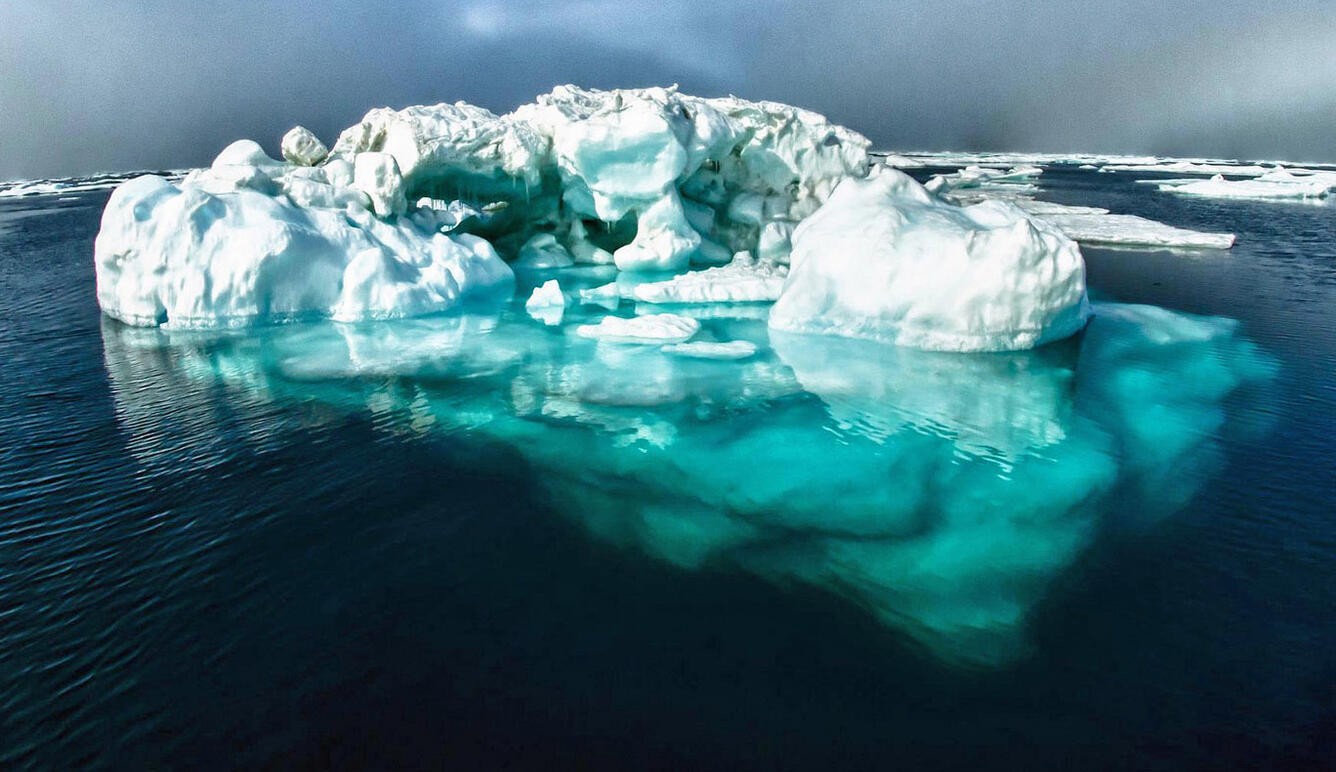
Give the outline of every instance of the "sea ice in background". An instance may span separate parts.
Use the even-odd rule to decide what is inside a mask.
[[[108,173],[76,177],[34,180],[14,180],[0,183],[0,198],[21,198],[33,196],[66,195],[96,191],[116,187],[132,179],[142,176],[149,172],[134,172],[132,173]],[[152,173],[169,181],[179,181],[192,170],[188,169],[170,170]]]
[[[1108,246],[1228,249],[1236,242],[1234,234],[1196,231],[1172,226],[1134,215],[1112,213],[1103,208],[1067,205],[1033,199],[1027,190],[1008,189],[1006,185],[984,188],[947,189],[938,194],[946,200],[957,205],[974,204],[989,200],[998,200],[1013,204],[1032,217],[1055,226],[1070,238],[1083,244]]]
[[[925,185],[926,189],[934,193],[941,193],[957,190],[997,186],[1027,186],[1042,174],[1042,168],[1034,166],[1021,166],[1008,169],[995,169],[976,166],[969,166],[952,174],[935,175]]]
[[[1023,202],[1017,202],[1018,207],[1055,226],[1069,237],[1083,244],[1120,246],[1227,249],[1233,246],[1236,238],[1234,234],[1196,231],[1172,226],[1135,215],[1091,212],[1062,212],[1051,206],[1032,207]]]
[[[1054,227],[1030,218],[1015,206],[994,200],[963,208],[944,203],[903,173],[883,167],[866,179],[845,179],[818,212],[804,221],[795,232],[788,280],[770,315],[770,326],[774,329],[872,339],[924,349],[950,351],[997,351],[1029,348],[1072,335],[1083,327],[1089,315],[1085,284],[1085,266],[1077,245]]]
[[[873,151],[869,153],[875,160],[885,165],[900,169],[915,168],[920,168],[927,165],[924,161],[895,153],[888,153]]]
[[[1326,197],[1336,186],[1336,173],[1313,174],[1299,176],[1282,170],[1268,172],[1255,179],[1229,180],[1218,174],[1207,180],[1178,180],[1162,182],[1157,186],[1161,190],[1183,195],[1217,198],[1267,199],[1312,199]]]
[[[1185,160],[1166,160],[1153,163],[1134,163],[1108,164],[1103,167],[1104,171],[1127,172],[1136,172],[1147,171],[1182,174],[1193,174],[1210,176],[1223,174],[1237,176],[1256,177],[1275,170],[1276,167],[1269,167],[1253,164],[1239,164],[1220,162],[1201,162]]]

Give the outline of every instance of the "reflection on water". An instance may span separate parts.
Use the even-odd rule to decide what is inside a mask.
[[[103,321],[105,364],[131,452],[145,466],[206,463],[217,441],[212,417],[276,403],[311,405],[291,420],[311,421],[352,411],[368,414],[383,432],[446,432],[510,444],[534,467],[557,509],[599,537],[690,569],[707,566],[746,570],[781,584],[803,582],[841,594],[947,661],[987,666],[1012,661],[1026,650],[1026,619],[1054,581],[1081,556],[1110,514],[1114,497],[1133,497],[1138,511],[1161,516],[1184,504],[1217,471],[1219,438],[1275,368],[1227,319],[1193,317],[1144,306],[1103,304],[1083,338],[1037,352],[995,355],[930,354],[853,341],[790,335],[767,337],[764,321],[723,313],[706,322],[706,336],[754,341],[761,353],[741,362],[691,361],[653,349],[583,340],[500,308],[456,316],[357,326],[326,323],[217,335],[138,330]],[[248,443],[282,441],[271,434],[256,434]]]

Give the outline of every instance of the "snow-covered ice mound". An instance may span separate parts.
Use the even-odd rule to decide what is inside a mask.
[[[1054,227],[1031,218],[1013,205],[991,200],[969,207],[957,207],[939,200],[902,172],[883,168],[867,179],[846,179],[817,213],[803,222],[795,232],[788,280],[770,315],[772,329],[872,339],[925,349],[952,351],[990,351],[1026,349],[1071,335],[1083,327],[1089,315],[1083,259],[1076,244]]]
[[[329,317],[346,321],[412,316],[452,309],[466,297],[509,286],[513,274],[488,242],[476,236],[439,233],[431,217],[381,219],[352,190],[335,188],[321,170],[307,169],[304,175],[264,158],[257,145],[242,164],[219,163],[176,184],[149,175],[121,185],[108,200],[95,246],[98,301],[106,313],[132,325],[188,327],[234,326],[312,317]]]

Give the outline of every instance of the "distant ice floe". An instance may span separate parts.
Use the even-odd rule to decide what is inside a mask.
[[[1065,212],[1050,205],[1034,207],[1035,212],[1024,202],[1017,202],[1018,207],[1055,226],[1069,237],[1081,243],[1096,246],[1111,246],[1228,249],[1237,241],[1234,234],[1196,231],[1177,227],[1134,215],[1083,211]],[[1083,207],[1072,207],[1077,210],[1088,209]]]
[[[982,188],[1000,185],[1011,187],[1020,184],[1029,184],[1042,174],[1042,168],[1035,166],[1019,166],[1006,169],[996,169],[977,166],[968,166],[953,174],[935,175],[925,187],[931,192],[935,193]]]
[[[147,172],[136,171],[125,173],[111,173],[76,177],[0,182],[0,199],[56,195],[65,196],[114,188]],[[182,179],[193,170],[187,169],[152,172],[165,179],[174,181]]]
[[[1200,176],[1257,177],[1277,171],[1285,171],[1297,175],[1336,173],[1336,167],[1280,161],[1243,162],[1223,159],[1191,159],[1139,156],[1092,154],[962,152],[897,152],[873,151],[873,157],[888,165],[900,168],[936,167],[940,168],[963,167],[1004,168],[1019,166],[1069,166],[1108,173],[1149,172]]]
[[[1170,180],[1157,182],[1158,189],[1180,195],[1216,198],[1261,199],[1318,199],[1327,197],[1336,187],[1336,172],[1318,172],[1300,175],[1287,170],[1271,170],[1254,179],[1229,180],[1219,173],[1207,180]]]
[[[1235,242],[1234,234],[1202,232],[1176,227],[1134,215],[1110,213],[1106,208],[1071,206],[1036,200],[1031,196],[1039,191],[1032,183],[1043,171],[1037,167],[1015,167],[1008,169],[991,169],[973,166],[952,174],[935,175],[925,187],[952,203],[967,205],[989,200],[1000,200],[1013,204],[1033,217],[1053,225],[1070,238],[1083,244],[1111,246],[1229,249]]]

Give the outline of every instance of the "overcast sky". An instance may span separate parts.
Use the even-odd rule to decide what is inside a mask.
[[[274,150],[283,131],[300,122],[329,141],[372,106],[464,100],[503,112],[565,81],[599,88],[678,83],[688,92],[774,99],[813,108],[870,136],[880,148],[1116,152],[1336,161],[1336,0],[947,0],[780,2],[761,0],[643,0],[402,2],[213,2],[0,0],[0,179],[204,164],[231,139],[250,136]]]

